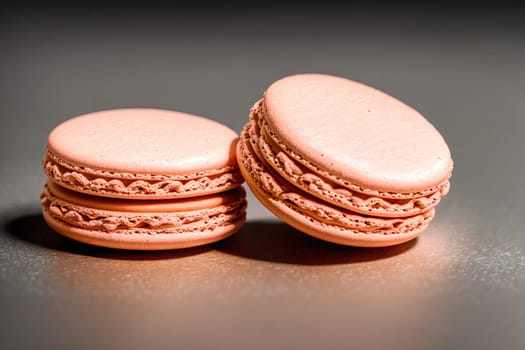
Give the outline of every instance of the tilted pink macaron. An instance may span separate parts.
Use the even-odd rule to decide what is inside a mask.
[[[341,77],[322,74],[297,74],[280,79],[269,86],[261,99],[251,109],[249,122],[245,125],[237,146],[237,157],[241,171],[253,193],[266,207],[285,222],[306,233],[324,240],[351,246],[373,247],[394,245],[413,239],[426,228],[434,216],[435,208],[448,191],[453,162],[446,142],[434,126],[418,112],[403,102],[375,88]]]
[[[232,129],[211,119],[171,110],[137,108],[105,110],[72,118],[55,127],[50,133],[43,164],[48,180],[41,198],[44,218],[49,225],[65,236],[91,244],[114,248],[150,250],[180,248],[207,244],[224,238],[236,232],[245,222],[246,210],[245,190],[241,187],[244,180],[236,163],[235,146],[238,136]]]

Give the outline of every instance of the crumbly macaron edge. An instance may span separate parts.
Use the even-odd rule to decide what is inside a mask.
[[[237,166],[230,166],[205,172],[200,172],[189,175],[154,175],[123,173],[111,172],[83,167],[71,164],[61,159],[48,150],[45,155],[42,163],[45,174],[54,181],[64,187],[80,192],[104,197],[121,198],[134,198],[138,199],[149,198],[157,199],[164,198],[183,198],[192,196],[222,192],[240,186],[244,180]]]
[[[59,221],[66,225],[92,231],[111,233],[132,234],[169,234],[209,230],[235,222],[246,219],[246,211],[247,205],[245,191],[242,191],[238,199],[215,207],[179,212],[125,212],[90,208],[66,201],[54,195],[46,185],[41,197],[41,204],[44,211],[55,220]]]
[[[301,217],[308,217],[303,211],[297,209],[283,193],[282,187],[262,163],[261,159],[256,159],[257,155],[252,151],[248,149],[251,145],[247,141],[245,136],[247,132],[248,124],[243,130],[241,134],[241,138],[237,146],[237,157],[241,171],[246,179],[248,184],[256,196],[266,202],[271,201],[287,207]],[[406,232],[391,230],[388,229],[375,231],[367,230],[360,230],[342,225],[335,225],[315,219],[315,215],[309,215],[308,221],[319,223],[318,227],[327,227],[351,234],[366,235],[380,235],[393,236],[397,234],[409,234],[414,228]],[[391,218],[366,217],[355,212],[354,218],[360,220],[365,227],[373,221],[377,224],[379,222],[389,222],[403,220],[403,218]],[[404,218],[419,222],[418,228],[426,227],[433,217],[435,211],[432,209],[425,213],[407,218]],[[335,210],[345,211],[341,207]],[[326,206],[324,203],[318,207]],[[300,189],[298,189],[298,193],[300,197]],[[264,178],[269,181],[264,181]]]

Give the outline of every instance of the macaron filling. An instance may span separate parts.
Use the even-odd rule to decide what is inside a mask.
[[[193,203],[189,205],[185,203],[178,204],[176,200],[167,200],[162,203],[143,201],[140,207],[133,201],[106,199],[88,199],[85,195],[79,194],[61,188],[51,183],[47,183],[41,197],[41,201],[44,211],[53,219],[73,227],[100,232],[130,234],[138,233],[143,234],[167,234],[213,230],[216,228],[245,220],[246,210],[246,202],[244,190],[240,187],[224,194],[218,195],[222,198],[206,200],[209,198],[201,198],[200,203]],[[89,201],[89,206],[84,205],[84,201]],[[164,211],[157,210],[163,205]],[[216,205],[217,201],[224,202]],[[182,210],[185,206],[189,210]],[[98,202],[98,206],[92,204]],[[136,205],[136,210],[132,209]],[[108,209],[113,207],[113,211]]]

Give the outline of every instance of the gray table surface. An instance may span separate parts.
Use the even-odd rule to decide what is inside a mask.
[[[521,14],[502,13],[460,14],[357,11],[261,12],[255,10],[243,13],[150,12],[146,13],[75,13],[44,11],[3,13],[0,23],[0,118],[2,154],[0,158],[0,347],[4,349],[214,348],[243,349],[521,349],[525,348],[525,141],[525,28]],[[302,72],[319,72],[345,76],[382,89],[415,107],[441,131],[451,148],[455,164],[450,194],[443,200],[429,229],[414,241],[393,248],[363,249],[338,246],[306,236],[280,222],[249,194],[248,222],[240,232],[221,242],[204,247],[164,252],[127,252],[91,247],[65,239],[47,227],[40,216],[39,195],[45,180],[40,164],[48,132],[57,124],[73,116],[102,109],[122,107],[158,107],[198,114],[223,122],[238,132],[247,120],[248,110],[271,82],[283,76]]]

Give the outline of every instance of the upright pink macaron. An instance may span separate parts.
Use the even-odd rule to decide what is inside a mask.
[[[418,112],[403,102],[375,88],[342,77],[320,74],[299,74],[282,78],[269,86],[261,100],[257,101],[251,110],[250,119],[243,130],[237,148],[237,156],[241,171],[254,194],[266,207],[284,221],[302,231],[318,238],[345,245],[371,247],[394,245],[410,240],[425,230],[435,214],[435,208],[448,191],[453,162],[446,142],[434,126]]]
[[[246,204],[243,182],[236,160],[235,147],[238,136],[231,128],[210,119],[181,112],[158,109],[114,109],[87,114],[67,120],[53,129],[49,136],[43,163],[48,182],[42,195],[43,214],[47,223],[57,231],[71,238],[91,244],[122,249],[173,249],[206,244],[230,236],[244,224]]]

